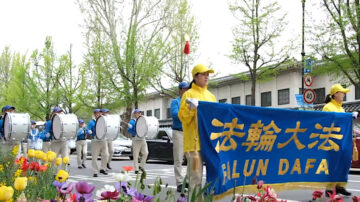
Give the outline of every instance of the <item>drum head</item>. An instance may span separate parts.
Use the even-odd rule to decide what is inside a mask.
[[[95,126],[96,135],[97,139],[103,139],[105,138],[106,130],[106,122],[104,117],[102,116],[101,116],[97,118]]]
[[[54,137],[54,139],[59,139],[61,138],[62,130],[62,122],[60,117],[56,114],[55,115],[52,120],[52,129]]]
[[[4,137],[5,140],[10,140],[11,136],[11,130],[12,132],[11,123],[11,116],[9,116],[9,113],[6,113],[4,117],[3,127]]]
[[[148,125],[145,117],[143,116],[141,116],[137,118],[135,126],[136,131],[137,135],[137,136],[142,137],[143,137],[147,134],[148,130]]]

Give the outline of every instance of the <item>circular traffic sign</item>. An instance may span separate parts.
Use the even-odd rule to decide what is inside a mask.
[[[315,101],[316,97],[315,91],[312,89],[307,89],[304,91],[303,98],[304,96],[304,101],[309,104],[313,103]]]
[[[310,87],[311,86],[313,82],[313,78],[310,74],[306,74],[304,78],[304,84],[308,87]]]

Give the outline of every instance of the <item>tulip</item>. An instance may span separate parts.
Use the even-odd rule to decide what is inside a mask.
[[[72,192],[73,188],[73,183],[64,183],[60,186],[62,187],[57,187],[58,192],[62,194],[68,194]]]
[[[29,158],[31,158],[35,157],[35,150],[33,149],[29,149],[28,152],[28,154],[27,154]]]
[[[124,166],[122,167],[124,171],[128,172],[133,170],[133,167],[131,166]]]
[[[47,165],[42,165],[38,167],[40,168],[36,171],[42,172],[45,172],[47,169],[48,168]]]
[[[131,181],[132,179],[132,177],[127,172],[125,173],[121,173],[113,174],[113,176],[116,181],[123,182]]]
[[[69,175],[68,172],[67,172],[64,170],[59,170],[58,174],[57,172],[56,180],[62,183],[63,182],[64,182],[68,179]]]
[[[187,199],[184,194],[181,194],[179,198],[178,197],[177,202],[187,202]]]
[[[56,157],[56,153],[52,151],[48,151],[46,154],[47,156],[48,162],[52,162]]]
[[[360,197],[356,196],[354,196],[352,197],[353,201],[354,202],[360,202]]]
[[[31,162],[29,166],[30,170],[37,170],[38,172],[40,165],[38,162],[32,161],[34,162]]]
[[[95,188],[95,186],[93,186],[87,183],[87,182],[82,181],[77,183],[76,183],[75,187],[77,192],[80,194],[89,194],[93,192]]]
[[[68,157],[64,157],[63,160],[63,164],[67,165],[69,162],[69,157],[67,156]]]
[[[321,198],[323,194],[323,191],[319,190],[315,190],[317,191],[314,191],[312,195],[313,195],[313,199],[311,200],[316,200],[317,198]]]
[[[56,157],[56,162],[55,162],[57,166],[61,165],[62,161],[62,158],[58,157],[57,159]]]
[[[19,191],[23,191],[26,188],[27,184],[27,177],[17,177],[15,180],[14,184],[14,188]]]
[[[17,155],[19,150],[19,145],[15,145],[13,148],[12,153],[15,155]]]
[[[0,189],[0,201],[6,201],[11,200],[13,196],[14,190],[11,186],[1,186]]]
[[[115,200],[117,200],[119,196],[119,192],[116,190],[112,192],[110,191],[106,191],[101,193],[101,199],[99,200],[112,200],[110,199]]]

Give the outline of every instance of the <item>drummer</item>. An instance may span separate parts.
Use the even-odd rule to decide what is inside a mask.
[[[15,142],[11,141],[12,142],[6,142],[4,138],[4,130],[3,132],[4,126],[3,127],[4,122],[4,118],[5,114],[9,112],[10,113],[14,112],[16,108],[10,105],[7,105],[2,108],[2,115],[0,119],[0,132],[1,142],[5,143],[1,145],[0,149],[1,149],[3,154],[5,154],[11,150],[15,145],[19,145],[19,142]]]
[[[109,156],[107,163],[107,169],[113,169],[110,167],[111,159],[112,161],[112,157],[114,153],[113,140],[108,139],[107,141],[107,145]],[[105,108],[101,110],[103,116],[104,116],[108,115],[110,111],[108,111],[110,110]]]
[[[46,136],[48,138],[50,137],[51,142],[50,146],[51,150],[57,154],[57,158],[58,157],[61,155],[62,158],[67,157],[68,157],[68,150],[67,141],[62,139],[60,140],[56,140],[54,137],[54,135],[52,129],[52,119],[54,118],[55,114],[59,114],[64,112],[63,111],[61,108],[57,107],[55,107],[50,117],[50,120],[47,121],[45,126]]]
[[[96,137],[96,129],[95,131],[96,119],[98,119],[102,114],[102,113],[100,109],[95,109],[94,112],[94,119],[90,120],[88,124],[87,130],[87,134],[92,136],[91,137],[91,145],[92,163],[93,177],[98,177],[98,172],[99,172],[105,175],[109,174],[105,171],[108,158],[109,154],[108,153],[106,140],[105,139],[101,140]],[[97,159],[100,153],[101,155],[101,168],[100,171],[97,163]]]
[[[85,163],[87,155],[87,151],[86,134],[86,130],[84,121],[81,119],[78,120],[79,124],[79,129],[77,133],[76,143],[76,147],[77,159],[78,169],[86,168]]]
[[[135,170],[135,174],[138,174],[139,170],[144,170],[144,166],[145,166],[148,154],[148,149],[145,137],[140,137],[137,135],[135,126],[136,124],[136,120],[142,115],[140,110],[136,108],[133,112],[134,118],[129,121],[127,130],[132,136],[133,157],[134,166]],[[140,165],[139,167],[138,160],[140,153],[141,155],[141,160]]]

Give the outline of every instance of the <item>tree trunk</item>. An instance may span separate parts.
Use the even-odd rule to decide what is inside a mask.
[[[251,91],[251,105],[254,106],[255,106],[255,100],[256,102],[255,98],[256,86],[256,78],[252,78]]]

